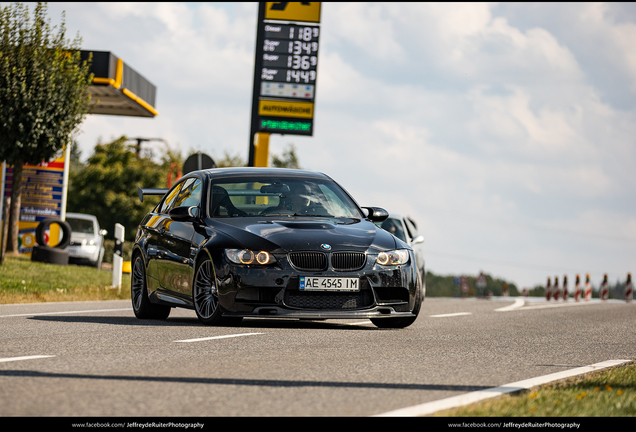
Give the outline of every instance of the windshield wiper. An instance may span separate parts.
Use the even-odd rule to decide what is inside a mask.
[[[330,215],[310,214],[300,214],[296,213],[291,216],[304,217],[333,217]]]

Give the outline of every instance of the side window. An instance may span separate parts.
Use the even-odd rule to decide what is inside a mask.
[[[399,219],[392,218],[388,218],[381,224],[381,228],[389,232],[398,238],[403,241],[407,241],[405,235],[402,225]]]
[[[199,206],[201,199],[202,181],[198,178],[192,178],[185,181],[172,207],[188,206]]]
[[[180,190],[183,183],[179,183],[171,190],[167,193],[162,203],[161,203],[158,213],[166,214],[171,207],[172,209],[172,204],[174,203],[175,199],[179,193]]]
[[[407,231],[411,241],[417,237],[418,233],[416,228],[414,224],[407,218],[404,219],[404,220]]]

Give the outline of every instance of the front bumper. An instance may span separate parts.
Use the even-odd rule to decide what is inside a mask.
[[[416,267],[412,258],[406,265],[390,267],[381,266],[375,263],[375,257],[369,256],[363,268],[353,272],[329,270],[318,272],[299,271],[291,265],[284,256],[276,256],[278,264],[266,267],[246,266],[235,265],[220,257],[215,262],[219,300],[227,316],[263,316],[312,319],[353,319],[403,317],[412,317],[416,300],[417,290],[421,289]],[[361,288],[356,292],[314,291],[307,292],[299,290],[299,276],[321,276],[326,277],[359,278]]]
[[[286,318],[313,319],[317,320],[330,319],[359,319],[382,318],[409,317],[416,316],[411,312],[396,312],[394,308],[387,306],[375,306],[368,309],[339,311],[335,310],[312,310],[310,309],[296,310],[283,307],[262,306],[254,309],[251,313],[247,314],[234,312],[228,312],[223,315],[228,316],[242,316],[246,317],[263,316]]]
[[[80,260],[85,260],[95,262],[98,260],[100,251],[96,245],[82,245],[84,246],[69,245],[66,249],[69,254],[69,258],[74,258]]]

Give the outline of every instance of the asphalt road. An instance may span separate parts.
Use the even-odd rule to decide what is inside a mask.
[[[416,324],[404,330],[379,330],[368,321],[287,321],[264,319],[246,319],[237,327],[205,327],[198,322],[193,311],[174,309],[167,321],[137,321],[127,301],[0,305],[0,416],[188,416],[372,416],[415,405],[613,359],[636,359],[636,304],[616,301],[581,303],[549,303],[541,299],[521,305],[512,299],[472,300],[427,298]]]

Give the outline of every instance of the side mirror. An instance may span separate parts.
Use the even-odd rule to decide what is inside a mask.
[[[183,222],[190,221],[198,217],[199,212],[198,207],[194,206],[183,206],[181,207],[176,207],[170,210],[168,214],[171,219],[175,221],[181,221]]]
[[[363,207],[364,210],[365,208],[368,212],[367,220],[368,219],[373,222],[382,222],[386,220],[389,216],[389,214],[385,209],[377,207]]]
[[[419,235],[412,240],[412,244],[424,243],[424,237],[420,235]]]

